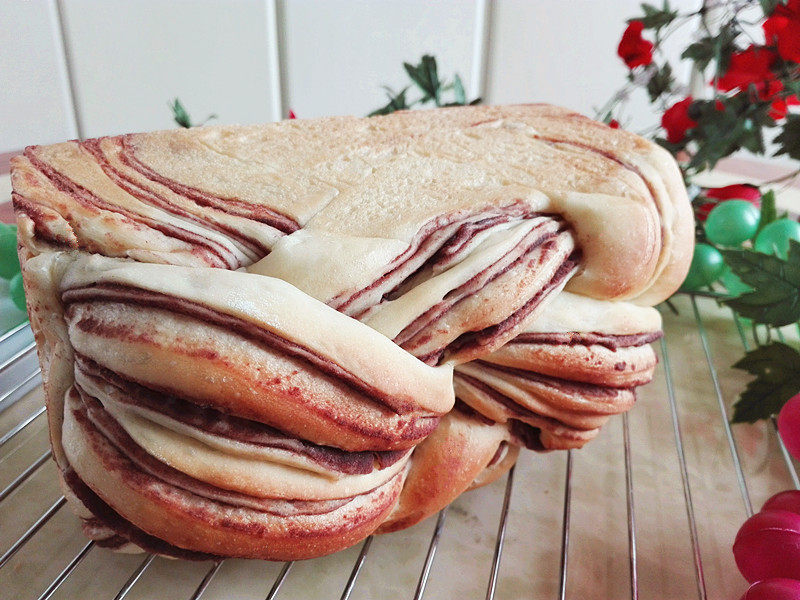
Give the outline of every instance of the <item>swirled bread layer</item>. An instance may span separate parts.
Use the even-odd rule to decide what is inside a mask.
[[[67,399],[64,426],[64,447],[74,472],[111,510],[136,528],[175,547],[203,554],[256,557],[280,560],[321,555],[346,547],[367,535],[380,524],[393,506],[402,486],[405,471],[400,471],[385,483],[366,493],[334,502],[306,503],[296,507],[279,499],[258,509],[232,502],[227,495],[224,500],[210,498],[197,492],[208,492],[207,486],[196,484],[189,490],[175,483],[185,483],[185,477],[165,465],[152,464],[145,470],[129,458],[137,448],[120,434],[101,412],[92,418],[91,410],[75,391]],[[112,431],[113,441],[100,430]],[[114,529],[114,521],[106,525]]]

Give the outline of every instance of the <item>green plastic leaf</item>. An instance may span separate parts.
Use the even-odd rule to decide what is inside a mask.
[[[436,60],[433,56],[428,55],[424,55],[421,63],[431,91],[430,94],[434,99],[437,105],[441,104],[440,93],[441,83],[438,76]]]
[[[410,79],[422,90],[425,94],[423,101],[430,98],[429,92],[427,90],[427,84],[426,80],[422,77],[418,70],[416,66],[409,63],[404,62],[403,66]]]
[[[764,227],[778,218],[775,201],[775,194],[773,190],[770,190],[762,195],[761,200],[760,218],[756,236]]]
[[[732,423],[743,422],[752,423],[762,419],[766,419],[778,413],[785,403],[800,391],[800,354],[794,348],[779,342],[774,342],[768,345],[759,347],[749,352],[733,366],[756,376],[748,385],[734,406]]]
[[[759,3],[765,16],[768,16],[772,14],[777,6],[781,0],[759,0]]]
[[[752,319],[756,322],[778,327],[790,324],[800,319],[800,244],[791,239],[787,260],[746,249],[722,250],[725,261],[734,273],[746,284],[755,290],[724,302],[742,316]]]
[[[765,148],[762,127],[755,124],[751,119],[743,119],[741,127],[742,132],[739,143],[744,148],[755,154],[764,154]]]
[[[392,113],[394,110],[392,107],[391,103],[383,106],[367,114],[367,116],[370,117],[385,115]]]
[[[689,45],[681,54],[681,58],[692,60],[700,71],[703,71],[715,56],[715,50],[713,40],[707,37]]]
[[[191,128],[192,126],[191,118],[183,105],[178,98],[175,98],[173,102],[169,105],[173,114],[173,118],[177,125],[184,128]]]
[[[172,113],[173,119],[179,127],[188,128],[204,125],[209,121],[217,118],[217,115],[212,113],[199,123],[195,124],[193,123],[187,110],[177,97],[172,102],[168,104]]]
[[[800,115],[790,113],[787,117],[780,134],[775,138],[775,142],[778,144],[779,148],[775,155],[785,154],[794,159],[800,160]]]
[[[731,53],[737,50],[735,42],[740,32],[733,22],[725,22],[717,35],[704,37],[689,45],[680,56],[685,59],[692,60],[700,71],[704,71],[711,61],[718,61],[718,71],[723,74],[727,69]]]
[[[463,82],[458,73],[454,76],[452,82],[446,83],[440,79],[436,59],[430,55],[424,55],[418,64],[403,63],[404,70],[413,84],[396,94],[390,89],[385,87],[389,100],[387,104],[371,112],[368,116],[383,115],[399,110],[405,110],[417,105],[433,101],[438,106],[452,106],[475,105],[481,103],[481,98],[476,98],[468,103]],[[406,99],[406,91],[413,87],[419,89],[423,95],[410,101]],[[453,95],[453,100],[446,103],[443,96],[447,97],[452,89]]]
[[[406,98],[406,94],[409,88],[407,87],[395,94],[395,92],[388,87],[384,87],[389,101],[386,105],[368,114],[368,116],[386,115],[399,110],[405,110],[409,108]]]
[[[667,0],[665,0],[662,8],[658,8],[652,5],[645,3],[641,5],[643,16],[637,17],[628,21],[637,20],[642,22],[645,29],[660,29],[669,24],[678,16],[678,12],[670,9]]]
[[[796,79],[792,79],[784,78],[782,82],[785,87],[785,93],[790,96],[791,95],[796,95],[800,94],[800,78]]]
[[[196,126],[198,126],[205,125],[208,121],[213,120],[218,118],[218,115],[215,113],[211,113],[201,122]]]
[[[668,62],[655,71],[648,81],[646,88],[651,102],[654,102],[663,94],[670,91],[674,80],[672,74],[672,70]]]
[[[456,73],[454,80],[453,87],[455,98],[455,103],[462,105],[466,105],[466,96],[464,88],[460,76]]]
[[[425,102],[433,98],[438,105],[440,101],[439,97],[441,84],[438,77],[437,67],[435,58],[430,55],[424,55],[418,65],[412,65],[409,63],[403,63],[404,68],[411,79],[422,91],[424,94],[422,101]]]
[[[696,142],[697,150],[688,165],[690,171],[697,172],[713,168],[719,160],[743,148],[762,154],[764,150],[763,128],[774,123],[768,115],[770,107],[768,102],[751,103],[749,94],[740,93],[729,97],[721,97],[711,100],[697,100],[692,103],[689,110],[690,117],[698,123],[689,131],[686,138],[681,142],[684,146],[691,141]]]
[[[698,147],[689,164],[689,168],[700,171],[712,168],[720,159],[733,153],[740,147],[742,138],[745,133],[742,123],[733,110],[715,110],[712,101],[699,101],[691,103],[696,115],[691,117],[698,122],[684,141],[691,139],[697,142]]]
[[[654,141],[674,155],[685,147],[687,145],[684,141],[676,143],[669,142],[665,138],[657,136]]]
[[[728,70],[731,54],[739,49],[735,43],[741,32],[735,20],[731,20],[724,23],[717,34],[711,38],[714,51],[714,56],[717,61],[717,73],[722,74]]]

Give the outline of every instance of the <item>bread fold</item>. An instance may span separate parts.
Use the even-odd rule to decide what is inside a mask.
[[[564,449],[579,448],[595,437],[610,416],[629,410],[635,402],[635,388],[651,381],[657,360],[649,343],[661,337],[659,313],[655,310],[622,302],[615,303],[574,296],[565,291],[547,305],[539,318],[534,320],[511,341],[498,350],[478,360],[457,366],[454,381],[456,397],[487,418],[500,423],[523,423],[539,433],[528,445],[533,449]],[[595,327],[591,320],[602,314],[606,319]],[[578,307],[584,310],[578,314],[571,314]],[[591,328],[601,329],[603,333],[586,330]]]

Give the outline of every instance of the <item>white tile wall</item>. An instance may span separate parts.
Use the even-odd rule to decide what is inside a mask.
[[[641,13],[640,0],[574,0],[556,3],[549,0],[497,0],[493,5],[490,35],[491,42],[487,72],[487,101],[495,104],[539,101],[562,105],[591,116],[625,83],[627,69],[616,53],[621,36],[626,26],[626,19]],[[647,127],[655,122],[645,93],[641,89],[630,100],[631,130]],[[693,10],[700,4],[698,0],[670,0],[670,6],[684,11]],[[672,40],[672,48],[678,47],[691,36],[688,28],[680,31]],[[680,74],[688,78],[688,71]]]
[[[28,2],[0,2],[0,153],[16,150],[33,143],[50,143],[77,137],[69,94],[68,81],[61,46],[55,0],[35,0]]]
[[[382,83],[398,88],[407,82],[401,63],[418,60],[426,52],[436,55],[443,76],[459,72],[471,93],[484,92],[485,99],[493,103],[543,101],[562,104],[589,114],[623,83],[626,71],[615,51],[627,17],[639,13],[639,0],[437,0],[36,0],[0,3],[0,154],[34,142],[50,142],[78,135],[91,136],[173,127],[166,101],[178,95],[196,120],[216,111],[220,123],[269,121],[284,115],[290,107],[301,117],[346,113],[362,115],[385,103]],[[77,131],[70,110],[67,69],[58,38],[57,1],[61,8],[76,101]],[[671,0],[674,7],[695,8],[701,0]],[[640,96],[631,112],[646,116],[647,102]],[[642,115],[634,127],[654,122]],[[487,73],[485,89],[478,89],[483,71]],[[486,41],[485,62],[481,41]],[[482,15],[489,16],[484,29]]]
[[[310,117],[335,114],[364,115],[386,103],[386,98],[380,86],[386,84],[399,91],[408,80],[402,68],[403,61],[416,63],[425,52],[436,56],[441,76],[450,76],[457,71],[468,89],[471,74],[475,17],[475,3],[462,0],[448,0],[433,2],[426,0],[283,0],[281,4],[284,28],[283,56],[286,69],[285,103],[299,116]],[[409,91],[409,99],[420,95]]]
[[[85,137],[172,127],[171,115],[167,107],[168,100],[176,96],[183,100],[193,118],[200,120],[215,111],[222,123],[270,121],[276,114],[271,87],[273,79],[268,60],[269,44],[273,43],[267,27],[267,3],[262,0],[196,0],[192,1],[136,0],[63,0],[66,30],[73,70],[79,118]]]

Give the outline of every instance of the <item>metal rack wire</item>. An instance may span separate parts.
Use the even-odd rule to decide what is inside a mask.
[[[698,520],[681,423],[681,411],[676,396],[675,376],[666,339],[675,333],[668,329],[660,344],[660,375],[664,380],[686,514],[686,522],[690,540],[697,596],[701,600],[709,597],[698,528]],[[20,367],[34,353],[28,326],[21,326],[1,337],[0,344],[10,355],[0,366],[0,411],[10,406],[39,381],[38,367]],[[729,417],[703,316],[696,298],[692,297],[690,303],[705,362],[719,409],[719,424],[723,428],[743,505],[748,516],[754,512],[738,447],[729,423]],[[622,417],[622,438],[628,541],[628,574],[630,599],[638,600],[640,591],[637,546],[636,492],[629,419],[627,414]],[[570,578],[570,542],[575,533],[571,531],[573,480],[573,451],[566,453],[560,544],[560,565],[558,575],[558,599],[566,599]],[[506,532],[516,470],[512,468],[505,480],[491,565],[470,565],[475,569],[486,569],[488,580],[485,586],[485,599],[493,600],[496,596],[501,573],[500,567],[507,540]],[[9,572],[7,565],[15,555],[37,536],[44,526],[62,510],[66,501],[61,495],[8,548],[0,548],[0,596],[3,578],[26,577],[25,572]],[[448,507],[439,513],[428,544],[413,596],[415,600],[423,598],[430,582],[442,534],[447,524]],[[94,542],[87,542],[72,556],[44,590],[34,592],[42,600],[53,597],[95,547]],[[8,514],[3,504],[50,460],[51,453],[48,449],[20,472],[0,492],[0,515]],[[365,565],[369,560],[374,538],[369,537],[362,544],[346,583],[339,593],[331,589],[330,598],[350,599]],[[0,437],[0,449],[43,418],[44,407],[34,406]],[[117,600],[126,599],[154,562],[154,555],[146,555],[113,597]],[[217,562],[210,565],[199,583],[187,597],[193,600],[203,597],[220,572],[223,562]],[[276,575],[265,598],[271,600],[279,597],[296,563],[286,562]],[[792,482],[800,489],[797,471],[790,456],[781,443],[780,452]],[[740,324],[735,322],[744,348],[748,348],[748,341]],[[0,466],[7,456],[0,455]]]

